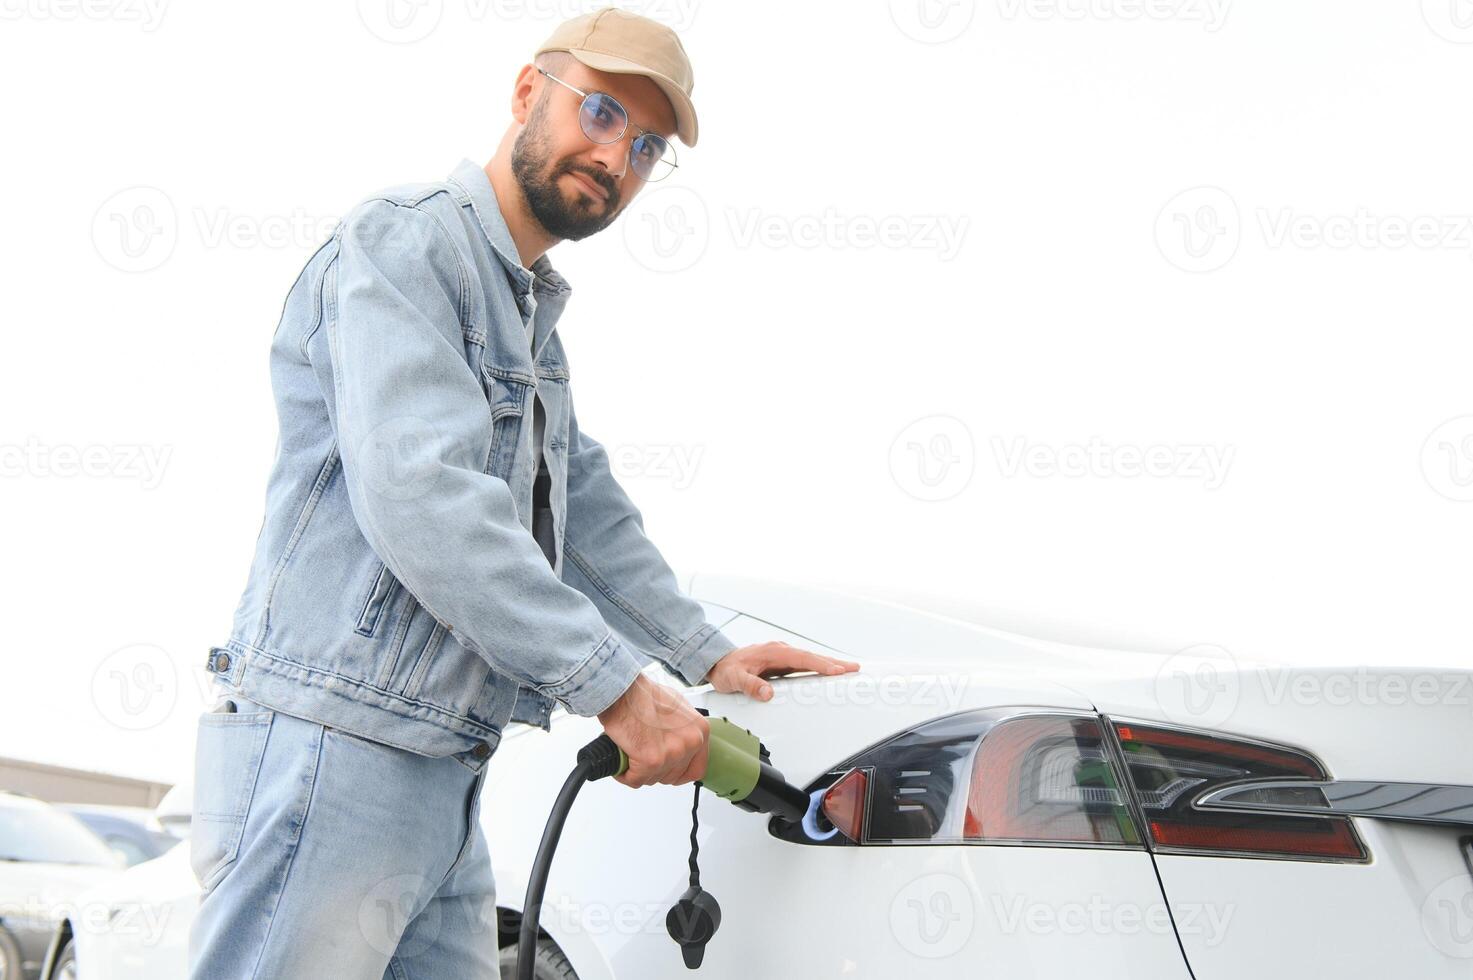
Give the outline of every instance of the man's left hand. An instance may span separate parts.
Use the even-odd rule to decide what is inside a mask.
[[[781,641],[772,641],[741,647],[730,651],[709,670],[706,679],[720,693],[744,692],[756,700],[767,701],[773,696],[772,686],[764,679],[801,671],[813,671],[821,675],[835,675],[858,670],[860,665],[856,662],[832,658],[793,646]]]

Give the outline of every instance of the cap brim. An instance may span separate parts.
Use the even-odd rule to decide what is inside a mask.
[[[643,75],[656,83],[668,98],[674,110],[677,123],[677,134],[683,144],[689,147],[697,145],[698,125],[695,109],[689,97],[675,82],[666,76],[628,59],[592,51],[568,49],[568,53],[591,69],[617,74],[636,74]]]

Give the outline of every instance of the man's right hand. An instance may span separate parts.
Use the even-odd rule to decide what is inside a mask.
[[[704,777],[708,757],[709,723],[681,694],[640,674],[621,698],[597,715],[605,731],[629,758],[628,768],[615,780],[632,788],[657,783],[676,785],[692,782]]]

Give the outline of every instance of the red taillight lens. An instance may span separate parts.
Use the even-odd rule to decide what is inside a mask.
[[[862,840],[864,811],[868,798],[868,779],[863,769],[852,769],[831,786],[824,794],[821,806],[824,816],[848,839],[857,843]]]
[[[1140,840],[1123,791],[1112,766],[1099,722],[1092,718],[1042,715],[1021,717],[1001,722],[986,735],[974,757],[963,832],[966,839],[1121,844],[1138,844]]]
[[[1141,806],[1156,850],[1190,853],[1225,853],[1246,856],[1355,861],[1365,860],[1367,852],[1348,819],[1270,815],[1195,808],[1194,801],[1213,788],[1252,779],[1277,778],[1326,779],[1323,767],[1312,757],[1289,748],[1207,734],[1117,722],[1113,725],[1125,757],[1132,789]]]

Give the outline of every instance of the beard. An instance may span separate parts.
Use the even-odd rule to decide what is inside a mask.
[[[538,101],[527,124],[515,139],[511,159],[512,173],[520,186],[532,214],[549,234],[561,240],[577,241],[602,230],[612,223],[619,211],[619,194],[611,179],[594,168],[579,167],[568,161],[557,167],[551,164],[551,141],[546,122],[544,101]],[[580,192],[569,202],[558,182],[561,175],[576,171],[604,189],[609,196],[601,203]]]

